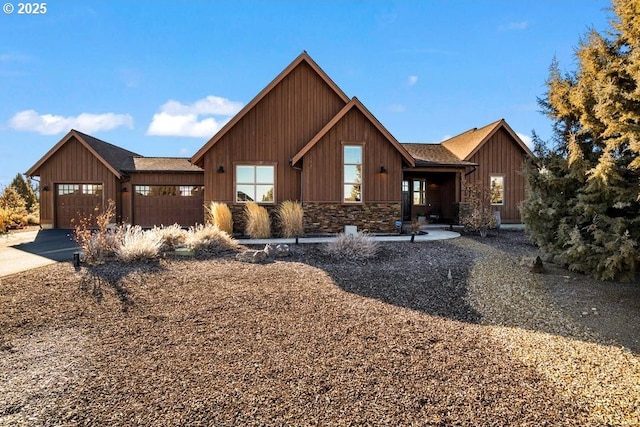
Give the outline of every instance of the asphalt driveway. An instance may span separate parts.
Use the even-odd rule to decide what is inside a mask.
[[[6,276],[61,261],[72,261],[73,253],[79,249],[71,237],[71,230],[56,230],[38,230],[15,233],[0,237],[0,277]]]

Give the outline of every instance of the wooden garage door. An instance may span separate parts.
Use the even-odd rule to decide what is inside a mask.
[[[204,221],[204,186],[182,185],[135,185],[133,199],[133,223],[146,227],[177,224],[184,226],[191,226]]]
[[[56,208],[55,215],[57,228],[72,228],[80,219],[91,217],[91,225],[95,225],[95,216],[102,211],[103,200],[103,191],[102,184],[72,183],[74,184],[56,184]]]

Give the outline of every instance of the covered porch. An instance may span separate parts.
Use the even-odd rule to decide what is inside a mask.
[[[402,188],[402,215],[403,221],[425,220],[431,223],[451,224],[457,222],[458,216],[458,205],[461,200],[461,185],[464,168],[451,168],[444,170],[418,170],[414,169],[405,171],[403,175]]]

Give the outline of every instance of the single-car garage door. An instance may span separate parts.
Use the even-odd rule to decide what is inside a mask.
[[[57,228],[72,228],[80,219],[92,217],[91,225],[95,225],[95,217],[102,211],[103,201],[103,191],[102,184],[85,184],[76,183],[70,184],[56,184],[56,206],[55,215]]]
[[[190,226],[204,221],[204,186],[184,185],[135,185],[133,197],[133,223],[146,227],[177,224],[184,226]]]

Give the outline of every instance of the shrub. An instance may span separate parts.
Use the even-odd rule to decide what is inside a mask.
[[[300,203],[291,201],[285,201],[278,206],[277,215],[281,228],[283,237],[295,237],[303,234],[303,209]]]
[[[245,233],[252,238],[271,238],[271,225],[268,211],[254,202],[248,202],[245,207],[244,211],[246,219],[246,224]]]
[[[96,216],[96,221],[97,229],[94,229],[93,222],[93,215],[91,214],[78,220],[73,219],[74,227],[74,239],[84,254],[84,260],[89,263],[102,262],[106,257],[114,254],[116,249],[120,242],[120,235],[122,229],[110,226],[112,220],[115,216],[115,202],[111,199],[107,201],[107,206],[101,213]]]
[[[0,197],[0,208],[2,208],[9,212],[9,227],[21,227],[28,224],[27,215],[26,202],[14,187],[10,186],[5,188],[2,195]]]
[[[226,203],[209,202],[211,203],[209,205],[205,206],[206,210],[207,222],[216,226],[222,231],[224,231],[230,235],[234,234],[233,233],[233,224],[232,215],[231,211]]]
[[[0,233],[6,233],[8,230],[10,226],[10,212],[6,209],[0,207]]]
[[[189,229],[186,237],[185,246],[190,249],[197,251],[217,252],[221,252],[235,249],[238,245],[237,241],[230,236],[227,232],[221,230],[215,225],[208,224],[206,225],[197,225]]]
[[[172,250],[184,244],[187,238],[187,231],[182,228],[179,224],[174,224],[170,226],[155,227],[149,231],[155,234],[162,240],[161,250]]]
[[[137,226],[128,226],[123,229],[121,240],[115,251],[117,258],[125,262],[129,262],[155,258],[159,255],[160,249],[163,243],[161,236],[154,232],[150,231],[145,232],[141,227]]]
[[[379,247],[379,242],[372,237],[365,233],[357,232],[359,233],[347,235],[343,233],[339,234],[335,239],[327,244],[326,251],[330,256],[354,260],[362,260],[372,258],[378,253]]]
[[[481,186],[479,183],[465,183],[464,186],[466,204],[468,205],[469,209],[461,212],[460,223],[468,229],[472,231],[487,231],[485,230],[497,227],[497,220],[491,205],[491,193],[489,189]]]

